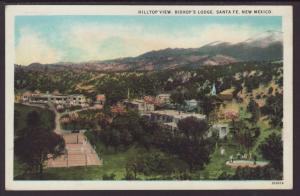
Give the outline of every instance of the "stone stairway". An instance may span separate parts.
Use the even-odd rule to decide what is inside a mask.
[[[98,156],[98,155],[87,140],[85,136],[81,133],[66,133],[68,134],[63,134],[63,139],[64,137],[67,152],[65,154],[58,157],[54,159],[49,159],[47,163],[47,167],[51,168],[52,167],[68,167],[81,166],[102,165],[102,161]]]

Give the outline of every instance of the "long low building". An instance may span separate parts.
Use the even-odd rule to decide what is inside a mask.
[[[36,93],[31,94],[27,92],[23,94],[22,99],[23,102],[36,103],[50,103],[61,104],[80,105],[85,104],[87,101],[84,95],[79,94],[67,95],[61,95],[45,94],[41,93],[35,94]]]
[[[124,105],[129,109],[135,110],[143,114],[144,113],[145,113],[149,112],[154,111],[155,107],[156,106],[152,103],[149,103],[144,100],[138,99],[136,99],[131,101],[127,100],[124,101]]]
[[[179,120],[189,117],[194,117],[201,120],[205,120],[206,118],[206,116],[202,114],[192,113],[187,113],[175,110],[156,110],[158,111],[154,111],[150,112],[150,115],[149,115],[151,119],[152,120],[163,123],[164,125],[173,129],[177,128],[177,124]]]

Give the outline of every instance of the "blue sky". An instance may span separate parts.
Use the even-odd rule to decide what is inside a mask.
[[[186,48],[199,47],[210,42],[217,41],[239,42],[256,35],[267,30],[274,30],[281,31],[281,17],[267,16],[195,16],[17,16],[15,19],[15,33],[16,63],[23,64],[28,64],[33,62],[52,63],[60,61],[68,61],[77,62],[93,60],[100,60],[131,56],[136,56],[148,51],[161,49],[169,47],[173,48],[177,47]]]

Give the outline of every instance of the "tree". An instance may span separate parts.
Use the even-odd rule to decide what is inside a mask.
[[[273,168],[269,166],[264,166],[266,167],[258,167],[254,168],[246,167],[238,167],[235,172],[235,174],[231,175],[226,172],[224,172],[217,178],[220,180],[282,180],[282,174],[277,171]]]
[[[198,169],[202,169],[205,164],[209,162],[209,156],[213,149],[213,145],[210,139],[206,137],[208,129],[209,128],[206,121],[198,119],[194,117],[188,117],[183,119],[178,122],[178,129],[175,134],[174,138],[171,138],[169,142],[169,149],[171,149],[171,152],[176,154],[189,165],[190,170]]]
[[[121,115],[117,115],[113,120],[112,123],[103,130],[100,135],[104,140],[104,141],[107,146],[109,145],[115,147],[116,149],[119,147],[125,147],[125,148],[132,144],[135,141],[139,141],[143,134],[143,130],[139,122],[139,116],[137,113],[133,112],[128,112]]]
[[[19,123],[18,123],[21,116],[21,115],[20,111],[14,110],[14,126],[15,130],[19,127]]]
[[[27,126],[32,127],[36,127],[41,126],[41,122],[42,124],[39,113],[37,111],[33,111],[29,113],[26,118],[26,122]]]
[[[188,139],[195,140],[202,138],[203,138],[203,136],[207,131],[209,127],[205,120],[200,120],[194,117],[188,117],[181,120],[177,123],[178,128]]]
[[[279,93],[276,93],[275,96],[272,95],[267,98],[265,106],[262,109],[262,113],[269,116],[271,126],[274,127],[282,128],[283,124],[282,120],[283,116],[283,95]]]
[[[23,162],[27,165],[30,170],[37,170],[42,178],[44,163],[45,161],[52,157],[54,158],[62,154],[63,154],[65,145],[63,138],[55,133],[41,128],[31,128],[27,127],[21,131],[28,133],[16,138],[14,147],[16,156]]]
[[[282,178],[282,176],[276,171],[272,168],[267,166],[262,168],[261,167],[251,168],[247,167],[243,168],[242,167],[238,167],[235,173],[232,177],[233,180],[281,180]]]
[[[165,152],[159,151],[161,150],[152,149],[152,150],[146,153],[141,153],[128,158],[126,165],[126,173],[125,178],[128,179],[137,179],[137,174],[142,174],[146,176],[159,176],[159,175],[163,176],[162,179],[167,179],[171,177],[171,175],[177,172],[181,173],[186,170],[188,166],[185,162],[180,160],[175,156]]]
[[[226,110],[224,113],[224,115],[226,119],[230,119],[233,127],[235,126],[235,122],[239,117],[239,113],[237,111],[231,110]]]
[[[185,102],[184,101],[185,99],[184,94],[180,91],[177,90],[171,93],[170,98],[172,101],[174,103],[180,106],[183,105],[184,105]]]
[[[264,158],[270,161],[272,166],[276,169],[282,171],[283,161],[283,145],[281,136],[278,134],[272,133],[269,137],[265,139],[263,143],[259,146],[259,148]]]
[[[16,156],[23,162],[26,164],[29,170],[33,171],[33,170],[37,171],[42,178],[44,162],[51,157],[55,158],[60,155],[64,152],[65,143],[62,137],[58,135],[50,130],[43,127],[42,126],[40,118],[37,112],[33,111],[33,112],[29,113],[27,117],[27,127],[26,127],[20,131],[15,140],[14,148]]]
[[[113,173],[109,174],[104,174],[102,177],[103,180],[114,180],[116,175]]]
[[[143,134],[141,136],[139,140],[140,144],[144,146],[146,149],[150,149],[151,146],[153,146],[159,142],[159,138],[163,135],[162,132],[161,128],[157,122],[154,122],[146,116],[142,116],[140,120],[140,124],[143,130]]]
[[[126,172],[125,179],[132,180],[136,180],[137,178],[138,173],[142,171],[144,166],[143,163],[142,158],[141,160],[141,155],[136,155],[138,156],[131,157],[131,158],[127,160],[126,167]]]
[[[233,135],[235,140],[243,147],[249,152],[250,148],[254,145],[255,140],[258,136],[260,131],[258,127],[253,127],[248,124],[247,123],[246,121],[242,120],[235,122],[235,126],[233,128]]]
[[[175,168],[172,157],[160,151],[156,151],[145,154],[142,158],[142,160],[143,166],[141,172],[146,175],[162,175],[166,176],[171,174]]]
[[[190,171],[192,171],[198,169],[203,169],[204,165],[208,163],[210,159],[209,156],[213,149],[213,145],[211,145],[208,139],[206,140],[197,140],[199,141],[194,140],[190,141],[186,139],[182,138],[180,138],[176,146],[177,152],[179,157],[186,162],[189,166]]]
[[[203,111],[203,112],[206,116],[209,121],[209,119],[210,115],[213,110],[215,109],[215,105],[216,101],[214,97],[210,96],[204,96],[202,99],[202,103],[201,103]]]
[[[250,111],[251,115],[250,122],[254,123],[253,124],[257,123],[260,117],[260,110],[258,104],[251,98],[248,104],[247,109],[249,113]]]

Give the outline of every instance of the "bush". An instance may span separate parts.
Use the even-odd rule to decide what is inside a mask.
[[[270,161],[272,166],[276,169],[280,171],[282,171],[283,163],[283,145],[281,136],[277,134],[273,133],[270,136],[264,140],[263,143],[260,144],[259,148],[264,158]]]
[[[116,175],[113,173],[109,174],[104,174],[102,177],[103,180],[114,180]]]

